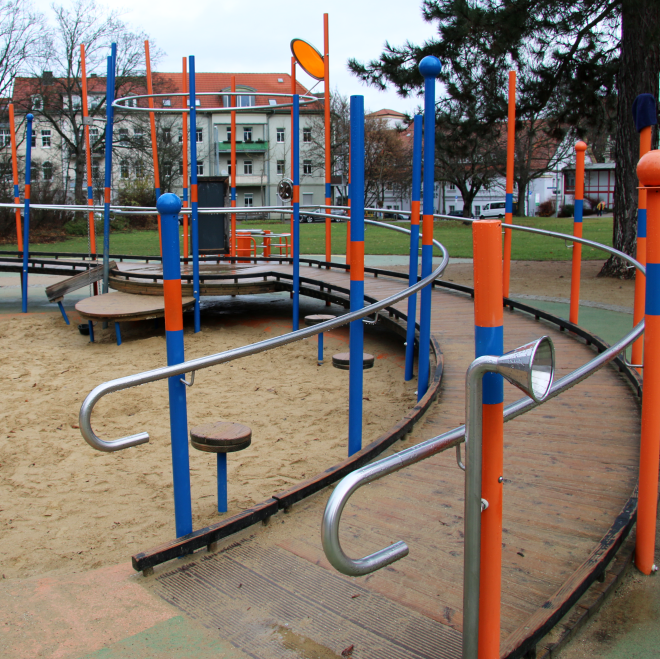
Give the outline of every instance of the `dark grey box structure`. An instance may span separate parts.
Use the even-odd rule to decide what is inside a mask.
[[[230,216],[225,214],[200,214],[198,222],[199,248],[200,253],[229,253]],[[211,208],[224,207],[228,186],[228,177],[218,176],[198,176],[198,208]]]

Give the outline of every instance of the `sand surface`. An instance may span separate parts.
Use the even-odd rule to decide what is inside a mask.
[[[130,555],[174,538],[173,506],[167,389],[165,380],[108,396],[97,404],[91,423],[101,439],[113,439],[140,431],[149,431],[151,443],[115,453],[99,453],[84,442],[77,425],[80,404],[93,387],[107,380],[165,365],[165,334],[148,322],[135,331],[126,326],[123,346],[115,346],[113,330],[97,331],[98,342],[92,344],[77,331],[75,317],[67,327],[58,314],[0,315],[0,396],[3,402],[0,416],[0,561],[5,578],[67,571],[74,572],[125,561]],[[188,394],[189,427],[216,420],[238,421],[253,428],[252,446],[242,452],[229,454],[229,515],[238,512],[330,467],[347,456],[348,372],[332,368],[329,360],[333,353],[347,350],[348,332],[342,329],[326,334],[326,365],[316,364],[316,338],[199,372]],[[415,382],[403,382],[403,342],[380,333],[366,336],[365,349],[376,356],[375,368],[365,372],[364,431],[365,444],[390,427],[415,404]],[[186,328],[186,358],[210,354],[289,332],[291,322],[282,314],[270,318],[260,315],[206,317],[200,335]],[[190,449],[194,529],[221,519],[216,510],[215,455]]]

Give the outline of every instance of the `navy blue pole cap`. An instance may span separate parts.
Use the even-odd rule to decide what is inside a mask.
[[[424,78],[437,78],[441,71],[442,66],[440,60],[434,56],[425,56],[419,64],[419,71]]]
[[[165,193],[160,196],[157,201],[157,210],[160,215],[177,215],[181,209],[182,206],[181,201],[178,196],[172,193]]]
[[[644,93],[637,96],[632,105],[632,112],[637,132],[641,132],[645,128],[649,126],[657,125],[657,104],[654,95],[648,93]]]

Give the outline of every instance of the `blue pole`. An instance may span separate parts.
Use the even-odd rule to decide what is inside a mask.
[[[198,210],[197,163],[196,130],[196,109],[195,60],[194,56],[189,56],[189,80],[190,134],[191,169],[191,183],[190,187],[191,207],[191,224],[193,268],[193,295],[195,299],[194,310],[194,328],[195,334],[201,330],[200,304],[199,258]]]
[[[300,236],[299,185],[300,184],[299,159],[300,154],[299,137],[299,95],[295,94],[293,97],[293,132],[292,138],[293,158],[293,233],[293,331],[299,330],[299,276]]]
[[[324,357],[323,338],[323,332],[321,332],[317,335],[318,339],[318,351],[317,360],[320,365],[323,361]]]
[[[432,271],[434,192],[435,145],[435,79],[440,74],[441,66],[439,59],[433,56],[425,56],[419,64],[419,70],[424,78],[425,89],[424,102],[424,156],[423,179],[423,214],[422,237],[422,260],[421,277],[426,278]],[[424,396],[428,388],[430,369],[429,361],[430,355],[431,311],[432,288],[429,284],[421,291],[420,318],[420,334],[418,364],[418,401]]]
[[[114,325],[116,337],[116,341],[118,347],[122,344],[121,334],[120,323],[116,321],[115,321]]]
[[[351,96],[350,101],[351,173],[351,218],[350,311],[356,311],[364,308],[364,96]],[[363,351],[364,329],[362,319],[350,322],[349,349],[349,414],[348,455],[350,456],[362,449],[363,383]]]
[[[157,209],[161,217],[162,256],[163,264],[163,286],[165,306],[165,318],[167,361],[168,366],[184,362],[184,347],[180,255],[178,214],[181,208],[181,200],[173,193],[165,193],[157,200]],[[181,375],[168,378],[171,438],[176,534],[180,537],[192,532],[192,523],[186,394],[186,389]]]
[[[415,115],[413,125],[412,185],[411,222],[409,269],[409,286],[414,285],[418,279],[419,231],[421,176],[422,142],[422,115]],[[405,380],[410,381],[413,377],[416,310],[417,295],[408,297],[405,370]]]
[[[94,342],[94,336],[93,323],[92,321],[88,321],[89,334],[90,338],[90,342]]]
[[[227,471],[227,453],[217,453],[217,505],[219,513],[225,513],[228,509],[228,494]]]
[[[29,250],[29,218],[30,204],[31,182],[31,158],[32,128],[33,116],[31,113],[26,116],[27,122],[26,164],[25,175],[24,214],[23,245],[22,293],[22,312],[27,314],[28,296],[28,272]]]
[[[105,162],[104,205],[103,250],[103,276],[102,293],[108,293],[109,289],[109,244],[111,189],[112,183],[112,161],[113,129],[114,109],[112,105],[115,94],[115,72],[116,44],[112,43],[111,55],[107,57],[106,104]]]
[[[67,325],[70,325],[70,323],[64,308],[62,301],[58,301],[58,303],[57,303],[61,313],[64,320]]]

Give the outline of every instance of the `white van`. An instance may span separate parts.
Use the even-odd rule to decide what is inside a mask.
[[[504,201],[500,202],[492,202],[481,206],[480,212],[478,214],[479,219],[490,219],[495,218],[499,219],[504,218],[505,214],[505,209],[506,205]]]

